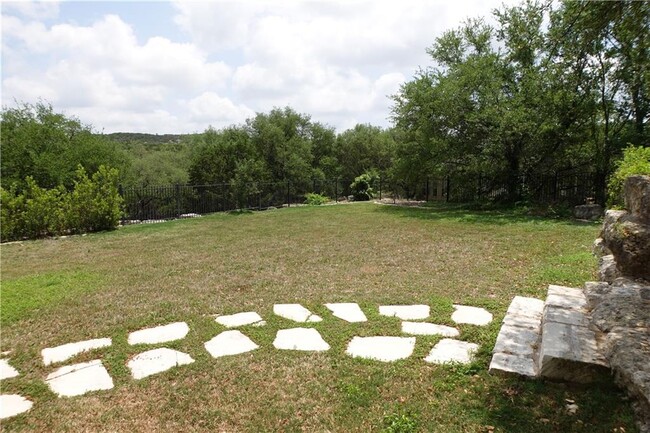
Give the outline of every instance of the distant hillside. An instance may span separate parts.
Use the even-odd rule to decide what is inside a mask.
[[[180,143],[183,137],[189,136],[191,134],[151,134],[143,133],[121,132],[106,134],[103,135],[111,140],[122,143],[137,142],[150,145],[173,144]]]

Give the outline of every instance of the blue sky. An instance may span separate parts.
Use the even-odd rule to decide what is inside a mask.
[[[419,68],[432,65],[425,51],[443,31],[458,27],[466,18],[482,16],[489,19],[491,10],[502,5],[500,0],[431,1],[421,0],[382,0],[238,1],[200,2],[28,2],[2,2],[2,106],[15,106],[15,101],[32,103],[41,100],[49,102],[58,110],[77,117],[97,130],[166,133],[199,132],[210,126],[218,128],[242,122],[256,113],[287,105],[341,131],[360,123],[390,126],[390,95]]]

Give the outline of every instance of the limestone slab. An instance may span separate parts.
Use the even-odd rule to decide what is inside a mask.
[[[525,328],[532,330],[539,330],[541,326],[541,317],[534,317],[517,315],[513,315],[507,314],[504,318],[503,325],[510,326]]]
[[[322,318],[312,313],[307,309],[300,304],[275,304],[273,308],[273,312],[277,315],[290,320],[301,323],[310,322],[318,322],[322,321]]]
[[[111,338],[100,338],[96,339],[88,340],[66,344],[51,348],[46,348],[41,351],[44,365],[48,365],[59,362],[65,361],[80,353],[94,349],[111,346],[112,342]]]
[[[534,378],[537,374],[535,365],[532,357],[513,355],[514,354],[499,353],[495,353],[492,358],[489,368],[489,372],[493,374],[496,373],[506,373],[524,376]]]
[[[423,322],[414,322],[404,321],[402,324],[402,332],[407,334],[416,335],[438,335],[446,337],[456,337],[460,334],[459,330],[453,327]]]
[[[278,349],[289,350],[312,351],[326,351],[330,349],[329,343],[325,342],[318,331],[312,328],[293,328],[291,329],[284,329],[277,332],[273,345]]]
[[[367,318],[357,303],[329,303],[324,305],[332,312],[334,316],[351,323],[366,322]]]
[[[567,296],[579,298],[584,298],[585,296],[582,290],[578,288],[556,285],[549,285],[548,288],[547,295],[556,295],[565,297]]]
[[[503,325],[501,328],[496,341],[493,353],[502,353],[532,357],[537,347],[540,336],[540,328],[535,331],[526,328],[515,326]]]
[[[61,367],[47,376],[46,382],[52,391],[61,397],[68,397],[82,395],[90,391],[105,390],[113,388],[113,382],[110,376],[100,360],[93,360],[93,361]]]
[[[4,359],[0,359],[0,380],[5,379],[11,378],[19,376],[19,372],[13,367],[9,364],[8,360]]]
[[[540,348],[538,365],[542,376],[550,378],[570,380],[581,382],[588,382],[594,379],[593,371],[597,371],[592,367],[606,367],[607,363],[604,357],[599,352],[594,332],[584,327],[552,322],[545,322],[542,328],[542,344]]]
[[[256,344],[248,337],[239,331],[235,330],[225,331],[216,336],[204,344],[205,348],[210,354],[214,358],[230,355],[235,355],[251,351],[260,347]]]
[[[518,296],[515,296],[511,302],[506,313],[506,316],[513,315],[531,317],[541,317],[544,307],[544,301],[534,298]]]
[[[379,311],[380,315],[392,317],[397,317],[403,320],[419,320],[428,318],[430,313],[430,307],[427,305],[391,305],[387,306],[380,306]]]
[[[587,301],[585,297],[581,298],[572,296],[568,296],[556,294],[552,294],[547,296],[546,303],[547,306],[555,307],[559,307],[567,309],[576,309],[576,310],[585,308],[587,305]]]
[[[235,314],[219,316],[215,318],[215,321],[220,324],[229,328],[237,327],[247,325],[259,323],[263,321],[261,316],[255,312],[244,312]]]
[[[177,366],[185,365],[195,362],[192,357],[185,353],[167,348],[158,348],[141,353],[135,356],[127,363],[127,367],[131,370],[131,374],[134,379],[141,379],[170,369]]]
[[[587,316],[583,311],[575,309],[568,309],[550,305],[545,309],[544,316],[544,322],[551,322],[562,323],[570,325],[587,327],[589,322]]]
[[[484,308],[469,306],[457,305],[453,305],[455,310],[451,317],[454,322],[460,324],[470,324],[480,326],[488,325],[493,319],[493,315]]]
[[[159,344],[184,338],[189,331],[188,325],[184,322],[177,322],[169,324],[140,330],[132,332],[128,335],[128,344],[132,345],[141,344]]]
[[[2,394],[0,397],[0,419],[4,419],[15,416],[22,413],[29,411],[33,405],[31,401],[19,395],[15,394]]]
[[[408,358],[414,350],[416,339],[415,337],[405,337],[383,336],[363,337],[355,336],[350,342],[347,347],[346,352],[350,356],[386,362],[390,362]]]
[[[452,339],[444,338],[435,345],[426,358],[424,358],[425,362],[437,364],[452,363],[461,363],[466,364],[472,362],[473,353],[477,351],[480,345]]]

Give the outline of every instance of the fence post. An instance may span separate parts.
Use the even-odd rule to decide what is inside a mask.
[[[181,214],[180,203],[180,186],[179,184],[175,184],[175,191],[176,211],[176,217],[179,218]]]
[[[450,176],[447,176],[446,181],[446,202],[449,202],[450,200]]]
[[[287,180],[287,207],[290,207],[290,182],[291,181]]]
[[[337,178],[334,180],[335,184],[335,202],[338,203],[338,178]]]
[[[429,186],[430,180],[428,175],[426,178],[426,194],[425,201],[427,202],[429,201],[430,189],[430,184]]]
[[[382,178],[383,177],[379,176],[379,199],[381,202],[382,198]]]

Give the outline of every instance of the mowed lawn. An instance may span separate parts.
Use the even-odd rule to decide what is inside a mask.
[[[497,211],[469,211],[453,207],[403,208],[366,203],[362,204],[291,208],[245,214],[218,214],[195,219],[126,227],[113,232],[2,245],[1,351],[11,350],[10,361],[22,375],[2,382],[2,393],[19,393],[36,402],[29,413],[1,422],[4,431],[73,432],[171,432],[299,431],[322,432],[415,431],[448,432],[635,432],[631,410],[622,393],[608,383],[584,386],[492,376],[486,372],[501,319],[515,294],[545,298],[547,284],[581,285],[594,277],[596,261],[589,252],[600,225],[538,219]],[[377,315],[379,304],[429,304],[433,310],[430,321],[451,326],[452,303],[486,307],[496,319],[485,328],[462,324],[460,339],[482,344],[475,363],[468,366],[434,366],[422,360],[440,337],[418,337],[414,353],[408,360],[384,363],[350,358],[343,352],[353,336],[400,335],[400,320]],[[101,358],[114,380],[115,388],[72,398],[57,398],[42,381],[56,366],[44,367],[39,354],[42,348],[98,337],[112,337],[114,345],[75,357],[68,364]],[[189,353],[197,362],[137,381],[130,378],[126,363],[131,356],[156,346],[128,346],[126,339],[129,331],[177,321],[187,321],[191,331],[185,339],[161,345]],[[268,322],[266,326],[240,329],[262,347],[246,354],[212,359],[202,345],[224,329],[210,315],[256,310]],[[277,329],[314,326],[332,347],[328,352],[312,353],[275,350],[272,345]],[[272,314],[273,303],[300,303],[325,319],[301,326]],[[328,302],[358,302],[370,321],[351,324],[334,317],[322,304]],[[574,416],[566,411],[567,398],[580,407]]]

